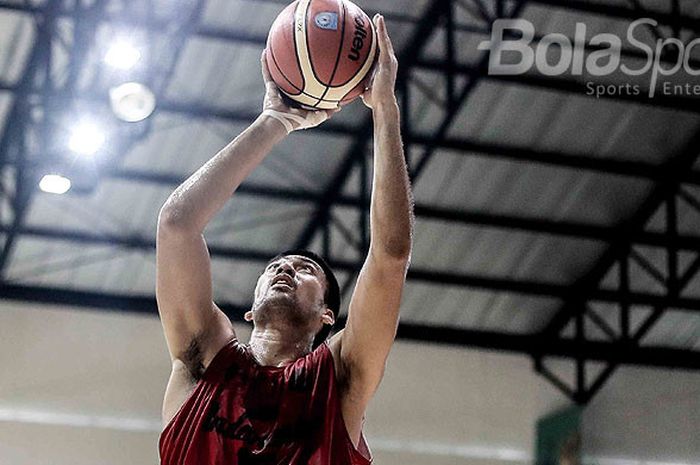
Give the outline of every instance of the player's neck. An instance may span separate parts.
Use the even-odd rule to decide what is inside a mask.
[[[309,353],[313,342],[304,331],[292,328],[283,328],[285,329],[267,327],[261,328],[255,327],[252,332],[249,344],[254,357],[259,364],[265,366],[283,366],[288,364]]]

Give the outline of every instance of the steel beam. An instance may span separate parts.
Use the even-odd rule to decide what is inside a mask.
[[[589,80],[585,81],[569,78],[557,78],[533,73],[513,76],[503,75],[493,75],[487,74],[487,68],[469,64],[457,63],[452,65],[440,59],[429,58],[419,60],[416,66],[434,72],[443,73],[452,72],[462,76],[479,76],[487,80],[514,86],[523,86],[566,93],[587,98],[596,98],[590,94],[591,90],[590,85],[618,86],[622,83]],[[649,89],[640,89],[640,94],[626,91],[616,94],[606,94],[600,96],[601,100],[610,100],[671,109],[685,112],[696,113],[700,112],[700,98],[677,97],[672,95],[664,95],[661,89],[657,89],[654,98],[648,97]],[[690,80],[690,84],[695,85],[694,81]]]
[[[657,89],[654,97],[647,97],[649,89],[641,89],[641,94],[637,95],[632,91],[625,91],[612,94],[606,93],[600,96],[601,100],[608,100],[647,106],[650,107],[672,109],[680,112],[695,113],[700,113],[700,98],[682,97],[664,94],[662,89]],[[581,96],[583,98],[596,98],[592,95],[586,95],[590,90],[588,82],[579,81],[561,78],[554,78],[538,75],[520,75],[516,76],[489,76],[489,79],[502,83],[529,87]],[[609,83],[597,82],[593,85],[608,85],[614,87],[619,86],[619,83]],[[689,85],[697,85],[692,81]]]
[[[628,234],[618,236],[591,270],[571,287],[570,295],[540,335],[543,347],[547,345],[548,341],[558,340],[563,329],[586,308],[586,303],[594,300],[600,289],[600,283],[616,263],[620,263],[620,283],[615,291],[624,298],[619,302],[620,308],[621,342],[634,349],[639,347],[643,338],[669,309],[674,308],[671,302],[678,297],[700,268],[700,258],[696,259],[682,276],[677,276],[677,249],[672,245],[677,234],[676,200],[681,184],[680,177],[682,173],[692,168],[700,156],[700,131],[691,139],[684,150],[672,157],[666,164],[667,178],[657,184],[639,209],[626,221]],[[652,306],[652,312],[632,337],[630,337],[629,317],[630,305],[634,305],[629,286],[628,265],[627,261],[632,255],[633,235],[639,231],[643,231],[650,220],[665,205],[666,228],[664,232],[670,240],[667,260],[668,276],[661,276],[662,282],[666,287],[665,295],[657,304]],[[620,362],[612,360],[584,392],[577,392],[574,400],[585,405],[598,392],[613,373]],[[535,353],[534,357],[536,365],[542,365],[542,358],[546,355]],[[655,270],[647,270],[653,275],[658,275]]]
[[[264,47],[266,43],[266,36],[262,34],[226,29],[199,24],[195,28],[192,34],[198,37],[248,44],[258,47]],[[159,20],[135,18],[128,20],[107,14],[101,21],[114,24],[147,29],[158,32],[165,32],[169,27],[168,22]],[[0,1],[0,10],[14,11],[31,15],[41,15],[44,10],[40,7],[34,6],[25,2],[21,4],[4,1]],[[469,24],[454,23],[454,31],[478,35],[487,36],[491,34],[491,28]],[[383,13],[388,22],[403,24],[415,24],[420,20],[407,15],[392,13]],[[622,57],[631,58],[646,59],[647,55],[637,49],[625,48],[621,50]],[[613,16],[632,21],[641,17],[630,14],[626,16]],[[59,17],[67,17],[75,14],[67,9],[59,13]],[[586,44],[585,51],[591,51],[598,50],[602,47]],[[667,56],[661,58],[662,63],[675,64]],[[537,43],[542,40],[543,35],[535,35],[532,42]],[[692,18],[688,20],[688,25],[700,21],[700,18]],[[698,61],[692,59],[690,63],[697,69]],[[483,21],[491,21],[496,18],[489,18],[483,17]],[[556,7],[566,8],[564,1]],[[367,9],[367,13],[372,16],[375,11]],[[427,69],[424,64],[416,65],[423,69]],[[574,4],[572,9],[576,10],[579,4]],[[82,19],[85,15],[79,15],[77,19]],[[674,22],[674,28],[678,29],[678,24]],[[629,12],[638,10],[627,9]],[[279,4],[286,6],[286,2]],[[572,43],[575,39],[569,38]]]
[[[12,203],[13,217],[12,227],[8,230],[6,239],[0,252],[0,282],[4,277],[7,265],[12,255],[17,237],[17,232],[22,224],[34,190],[30,184],[31,180],[24,168],[26,163],[26,145],[28,129],[32,122],[32,117],[29,107],[28,97],[39,78],[42,80],[40,94],[44,99],[53,89],[51,78],[52,74],[52,38],[55,25],[56,12],[61,6],[61,0],[49,0],[44,11],[37,23],[36,38],[18,85],[19,92],[15,96],[3,133],[0,137],[0,163],[9,160],[10,147],[16,147],[15,154],[16,169],[15,174],[15,191]],[[47,115],[43,115],[44,134],[47,138],[50,127]]]
[[[700,18],[685,16],[678,18],[672,13],[665,13],[660,11],[638,8],[633,8],[625,6],[603,2],[593,2],[585,0],[532,0],[532,4],[537,4],[548,7],[553,7],[565,10],[608,17],[628,21],[634,21],[641,18],[651,18],[656,20],[662,25],[669,25],[679,27],[700,34]]]
[[[616,237],[611,246],[585,276],[580,279],[570,290],[570,299],[567,304],[563,306],[543,331],[542,336],[555,338],[575,314],[572,309],[577,302],[584,301],[593,293],[597,292],[597,288],[600,282],[624,251],[629,251],[634,236],[637,232],[642,231],[649,220],[657,211],[667,197],[668,193],[677,191],[679,183],[678,178],[674,176],[670,176],[657,185],[636,213],[626,222],[626,227],[622,230],[627,232]],[[692,167],[700,154],[700,131],[689,142],[684,150],[678,155],[667,162],[665,172],[681,174]]]
[[[630,234],[635,244],[657,247],[666,247],[669,243],[669,239],[665,234],[651,231],[621,232],[615,227],[570,221],[555,221],[511,215],[496,214],[470,210],[462,210],[419,203],[415,203],[415,215],[423,219],[492,228],[506,229],[608,242],[612,241],[621,234]],[[322,198],[322,194],[307,190],[283,188],[245,183],[236,190],[236,195],[247,195],[289,202],[301,202],[318,203]],[[187,178],[170,174],[145,172],[131,169],[119,169],[105,173],[106,177],[132,182],[154,183],[169,186],[178,186]],[[674,245],[683,250],[700,250],[700,236],[679,234],[673,241]],[[336,205],[355,208],[359,208],[363,204],[361,197],[341,195],[337,198]]]
[[[450,272],[432,269],[423,269],[412,267],[407,274],[407,280],[439,286],[449,286],[469,288],[495,292],[501,292],[555,299],[567,299],[570,295],[570,287],[566,285],[539,281],[489,277],[475,274]],[[76,242],[83,245],[104,246],[112,246],[149,251],[155,251],[155,241],[138,235],[126,236],[99,234],[73,230],[58,230],[50,228],[25,226],[17,233],[24,236],[59,241]],[[683,311],[700,312],[700,298],[684,297],[673,297],[647,292],[631,292],[625,295],[615,290],[599,289],[591,294],[592,301],[620,304],[624,300],[635,306],[656,306],[663,305]],[[279,251],[209,245],[209,252],[213,257],[265,263]],[[330,258],[329,263],[334,269],[351,273],[358,272],[362,265],[361,261],[340,260]],[[5,226],[0,226],[0,233],[5,233],[10,229]]]
[[[365,119],[343,161],[332,177],[326,188],[322,199],[312,217],[295,242],[295,248],[307,248],[317,232],[329,217],[329,213],[337,198],[341,193],[358,160],[367,156],[366,151],[367,141],[372,139],[373,125],[373,119],[370,114]],[[449,4],[451,0],[434,0],[422,15],[422,21],[418,24],[403,51],[399,53],[398,60],[401,65],[398,70],[396,82],[399,89],[408,78],[413,64],[420,55]]]
[[[430,145],[466,156],[480,155],[492,158],[539,164],[555,167],[642,179],[661,180],[667,177],[666,167],[642,161],[626,160],[624,155],[610,155],[605,158],[582,153],[541,150],[534,150],[529,147],[483,142],[467,137],[446,137],[438,141],[429,134],[411,133],[404,136],[405,144],[425,147]],[[249,110],[231,109],[224,109],[194,104],[186,104],[161,100],[157,111],[201,118],[216,118],[247,125],[257,117],[257,113]],[[330,121],[318,127],[314,131],[341,136],[355,136],[361,128]],[[685,184],[700,185],[700,172],[689,170],[679,175]],[[97,95],[81,95],[78,99],[102,103],[105,98]],[[17,86],[0,82],[0,90],[6,89],[12,92],[17,90]],[[65,104],[71,100],[59,94],[53,94],[52,99],[65,98]],[[1,165],[9,162],[0,160]]]
[[[606,342],[583,341],[579,342],[573,339],[559,339],[545,347],[541,347],[541,340],[535,335],[524,335],[444,327],[438,327],[401,323],[397,336],[403,339],[492,350],[497,350],[520,353],[530,355],[543,349],[549,357],[611,362],[628,365],[635,365],[695,370],[700,369],[700,352],[681,349],[654,347],[632,347],[628,345]]]
[[[700,352],[664,347],[637,347],[605,342],[579,342],[568,339],[562,339],[546,347],[547,355],[558,358],[571,359],[583,358],[587,360],[610,362],[620,364],[674,369],[693,370],[700,370]],[[0,286],[0,300],[69,306],[88,310],[126,312],[157,316],[158,312],[155,298],[150,295],[129,295],[114,293],[72,290],[35,286],[13,285],[6,284]],[[501,351],[529,355],[539,349],[540,339],[535,335],[525,335],[400,323],[397,332],[397,338],[401,340],[426,342],[489,350]],[[218,302],[219,306],[233,322],[244,323],[243,314],[250,308],[249,304]],[[342,317],[339,321],[340,327],[345,323]]]

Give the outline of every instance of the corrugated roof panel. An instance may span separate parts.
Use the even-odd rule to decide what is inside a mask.
[[[470,137],[480,141],[491,142],[499,144],[510,144],[525,145],[537,142],[551,121],[555,120],[563,105],[565,98],[560,94],[540,92],[533,92],[523,87],[505,87],[481,79],[457,115],[448,135],[454,137]]]
[[[422,283],[409,282],[404,291],[401,310],[401,321],[406,323],[421,324],[432,326],[451,327],[489,331],[521,333],[526,334],[540,330],[548,321],[558,304],[557,300],[511,294],[498,294],[473,289],[441,286]]]
[[[700,226],[700,198],[697,194],[700,189],[689,185],[682,185],[682,193],[677,196],[676,206],[677,210],[677,227],[680,234],[696,236]],[[662,232],[667,230],[666,213],[666,203],[662,203],[657,210],[645,226],[646,231]]]
[[[51,252],[55,248],[55,244],[31,238],[19,238],[8,261],[6,279],[10,282],[22,282],[29,277],[37,277],[41,283],[42,275],[38,274],[46,269],[46,262],[55,259]]]
[[[335,207],[331,213],[332,218],[331,235],[331,256],[336,259],[361,262],[365,258],[361,250],[360,210],[343,207]]]
[[[475,66],[484,55],[484,52],[478,49],[478,45],[483,41],[489,40],[490,36],[483,34],[477,34],[471,31],[454,31],[455,55],[455,62],[462,65],[470,64]],[[447,56],[446,45],[446,28],[440,27],[431,37],[423,52],[422,57],[445,61]],[[472,27],[490,31],[490,29],[482,24],[474,24]],[[443,80],[445,75],[440,72],[439,75]]]
[[[667,346],[687,349],[691,349],[697,346],[700,341],[700,315],[687,312],[668,311],[664,315],[643,340],[643,345],[662,346]]]
[[[7,123],[7,119],[13,103],[14,102],[14,98],[12,94],[8,92],[0,92],[0,133],[4,132]]]
[[[488,331],[532,334],[543,330],[561,304],[559,300],[520,296],[513,294],[493,294],[484,314],[480,317],[476,328]]]
[[[586,271],[590,263],[598,257],[605,246],[599,242],[557,237],[550,237],[528,233],[512,232],[482,228],[468,228],[435,222],[421,221],[416,224],[413,265],[418,268],[445,271],[445,272],[477,274],[490,277],[499,277],[568,284]]]
[[[110,247],[81,245],[77,247],[74,243],[54,241],[50,242],[43,239],[22,237],[17,241],[13,257],[12,264],[8,270],[8,277],[11,281],[43,286],[102,291],[107,289],[106,284],[103,278],[106,267],[110,260],[122,260],[125,254],[121,254],[118,248]]]
[[[689,297],[700,298],[700,273],[696,273],[691,280],[687,284],[683,294],[684,296]],[[700,254],[694,258],[697,260],[700,256]]]
[[[681,113],[662,108],[654,108],[607,100],[597,100],[584,95],[556,93],[524,87],[499,85],[483,80],[477,90],[462,109],[450,133],[454,137],[473,137],[480,141],[498,144],[532,147],[536,149],[560,151],[564,153],[584,154],[647,161],[661,161],[669,151],[678,150],[700,125],[700,118],[696,115]]]
[[[690,349],[697,346],[700,335],[700,316],[684,310],[669,308],[644,337],[642,341],[642,346],[660,346]],[[614,331],[617,337],[621,335],[620,324],[620,315],[619,308],[615,305],[596,302],[588,305],[595,313],[596,317],[604,321],[607,326]],[[652,314],[652,309],[648,307],[641,307],[633,306],[630,315],[630,329],[632,336],[636,333]],[[596,340],[609,341],[609,336],[603,333],[590,319],[585,319],[587,337]],[[562,333],[563,337],[573,337],[574,331],[573,319]]]
[[[579,21],[584,21],[588,24],[595,25],[610,19],[608,16],[595,13],[582,11],[574,7],[570,8],[563,6],[554,6],[534,3],[528,6],[526,13],[530,17],[532,9],[541,11],[543,16],[552,15],[567,15],[572,16]],[[670,7],[667,0],[645,0],[639,3],[642,8],[646,11],[654,11],[666,14],[670,13]],[[634,18],[634,14],[635,6],[629,0],[589,0],[589,3],[598,4],[605,6],[616,6],[623,7],[630,10],[630,17]],[[696,13],[700,16],[700,10],[694,0],[680,0],[681,10],[682,14],[689,15]],[[626,24],[632,21],[625,18],[618,18],[613,15],[612,19],[620,23]]]
[[[179,60],[166,94],[168,99],[180,102],[190,102],[211,105],[221,108],[261,108],[264,89],[260,72],[260,56],[262,48],[242,43],[234,45],[228,42],[198,37],[194,37],[187,41],[185,48]]]
[[[12,283],[65,288],[131,295],[152,295],[155,290],[155,254],[114,247],[76,245],[68,242],[50,242],[40,239],[22,238],[17,245],[12,265],[8,269],[8,280]],[[251,302],[256,281],[264,265],[258,262],[236,261],[212,257],[212,278],[216,301],[242,304]],[[270,258],[287,247],[271,248]]]
[[[203,119],[191,119],[181,115],[162,113],[158,113],[152,122],[153,126],[147,137],[136,143],[123,159],[122,166],[126,168],[153,171],[159,173],[181,174],[184,178],[194,172],[228,143],[231,139],[244,130],[245,125],[215,120],[210,121]]]
[[[172,190],[156,185],[139,185],[139,189],[133,189],[133,183],[117,180],[104,180],[90,196],[76,195],[59,195],[39,193],[34,197],[27,216],[26,224],[54,228],[74,229],[96,234],[102,233],[123,235],[131,233],[141,234],[145,238],[155,238],[158,211]]]
[[[665,0],[644,0],[641,4],[644,8],[652,11],[656,11],[664,13],[668,13],[669,9],[669,3]],[[700,4],[699,6],[695,0],[680,0],[679,3],[681,11],[686,15],[695,12],[700,12]],[[606,5],[616,5],[631,8],[629,0],[587,0],[591,3]]]
[[[351,139],[347,138],[339,138],[311,130],[294,133],[275,147],[273,151],[265,160],[263,164],[269,171],[278,176],[286,179],[287,185],[317,191],[325,191],[350,149]],[[251,177],[251,181],[257,179]]]
[[[249,249],[271,251],[287,249],[292,246],[303,227],[310,217],[313,210],[313,204],[297,203],[289,203],[249,196],[235,196],[210,223],[205,232],[205,236],[209,239],[211,244],[216,244],[228,247],[238,247]]]
[[[266,33],[273,20],[284,8],[290,2],[273,0],[258,1],[252,0],[237,0],[233,1],[227,0],[209,0],[202,20],[206,24],[223,28],[237,27],[250,32]],[[354,2],[370,15],[372,11],[378,11],[386,15],[391,14],[398,14],[419,19],[420,15],[424,10],[429,2],[427,0],[413,1],[409,0],[391,1],[382,0],[373,2],[363,1]],[[251,12],[256,12],[252,16]]]
[[[242,124],[233,124],[220,120],[188,120],[181,116],[169,115],[160,115],[156,118],[154,128],[148,137],[133,148],[124,158],[124,166],[128,168],[172,174],[179,174],[184,179],[196,171],[232,140],[245,130],[246,126]],[[317,191],[323,189],[348,149],[350,139],[342,139],[318,132],[307,131],[303,133],[295,133],[278,144],[245,181],[270,186]]]
[[[615,225],[625,218],[647,193],[648,185],[647,181],[626,179],[615,176],[595,175],[569,169],[516,162],[485,156],[471,156],[454,152],[439,151],[428,165],[420,181],[414,185],[415,196],[418,202],[458,209],[557,220],[577,221],[605,225]]]
[[[700,231],[700,198],[697,194],[700,189],[696,188],[684,189],[689,195],[686,197],[681,197],[677,204],[678,214],[678,231],[682,234],[690,234],[697,235],[698,231]]]
[[[227,30],[233,30],[260,35],[266,35],[274,19],[285,6],[282,2],[239,0],[208,0],[201,21],[204,25]]]
[[[7,83],[14,83],[18,81],[29,57],[35,38],[35,27],[32,16],[14,11],[2,10],[0,13],[0,81]]]
[[[163,114],[158,114],[154,120],[152,129],[147,137],[138,142],[124,157],[123,166],[127,168],[163,173],[177,174],[185,178],[194,172],[222,148],[233,135],[233,131],[243,131],[243,124],[227,124],[217,121],[208,122],[202,119],[188,119],[181,115]]]
[[[234,261],[215,258],[212,261],[212,282],[215,303],[231,303],[241,305],[252,304],[254,297],[254,291],[258,277],[262,272],[265,265],[262,263],[254,263],[246,261]]]
[[[59,229],[77,230],[99,235],[100,232],[121,236],[137,234],[146,240],[154,240],[159,210],[174,189],[152,185],[149,190],[129,188],[130,184],[122,181],[107,181],[102,183],[94,195],[89,197],[40,194],[35,198],[27,218],[27,225],[55,228],[60,224]],[[287,203],[240,195],[232,198],[210,224],[207,230],[207,238],[211,234],[212,239],[230,245],[245,246],[249,248],[263,248],[270,243],[274,245],[275,241],[290,245],[312,209],[312,205],[303,203]],[[266,234],[260,234],[261,228]]]
[[[445,101],[446,97],[446,90],[444,86],[444,76],[424,69],[416,69],[412,74],[409,82],[411,127],[416,134],[427,135],[433,134],[440,126],[444,120],[446,113]],[[466,80],[462,77],[456,77],[455,82],[456,89],[460,89],[464,84]]]
[[[213,105],[219,108],[231,108],[257,110],[261,107],[264,93],[264,87],[260,71],[260,54],[263,47],[242,42],[234,44],[224,41],[201,37],[196,37],[188,41],[178,63],[166,95],[168,99]],[[396,46],[399,50],[402,44],[397,39]],[[402,26],[398,25],[396,29],[403,30]]]
[[[372,2],[365,0],[355,2],[361,7],[368,10],[371,8],[384,14],[393,13],[407,15],[419,19],[428,6],[430,2],[429,0],[420,0],[416,1],[408,0],[390,0],[392,1],[383,0]]]

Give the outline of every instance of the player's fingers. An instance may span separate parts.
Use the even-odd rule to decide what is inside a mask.
[[[265,84],[266,92],[270,95],[276,98],[281,98],[280,94],[279,96],[279,91],[277,87],[274,82],[270,80],[271,81],[266,81]]]
[[[284,102],[282,98],[281,94],[274,82],[266,83],[266,97],[267,101],[273,105],[278,106],[284,106]]]
[[[383,36],[380,29],[380,16],[378,12],[373,18],[373,22],[375,27],[375,31],[377,36],[377,40],[379,47],[379,55],[382,56],[385,52],[385,45]]]
[[[375,22],[380,50],[380,57],[388,58],[394,53],[393,46],[387,32],[386,25],[383,16],[376,14],[374,23]]]
[[[381,24],[386,47],[390,55],[394,55],[394,49],[393,44],[390,37],[388,33],[388,30],[386,26],[385,19],[382,15],[380,19]]]

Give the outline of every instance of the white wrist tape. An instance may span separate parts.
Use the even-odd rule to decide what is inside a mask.
[[[294,114],[276,111],[277,110],[267,109],[262,112],[263,115],[269,116],[279,121],[285,128],[288,134],[295,130],[292,121],[299,124],[296,130],[311,128],[320,124],[328,118],[326,111],[309,111],[306,117],[304,117]]]

